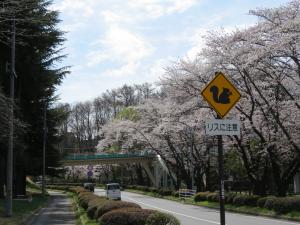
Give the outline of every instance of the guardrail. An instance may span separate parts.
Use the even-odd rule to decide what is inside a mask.
[[[188,189],[179,189],[179,198],[188,198],[192,197],[196,194],[196,190]]]

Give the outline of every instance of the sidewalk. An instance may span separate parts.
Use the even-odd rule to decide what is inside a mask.
[[[32,217],[26,225],[75,225],[75,214],[73,210],[72,209],[71,202],[65,194],[58,192],[54,192],[50,191],[49,193],[51,197],[51,199],[48,205],[42,209],[42,210]]]

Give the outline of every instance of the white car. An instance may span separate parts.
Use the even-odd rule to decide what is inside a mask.
[[[117,200],[121,200],[121,192],[119,183],[110,183],[106,185],[106,197],[109,199]]]

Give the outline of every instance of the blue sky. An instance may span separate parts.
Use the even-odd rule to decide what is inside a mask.
[[[218,29],[229,31],[239,28],[245,28],[257,22],[256,18],[248,15],[248,10],[264,7],[277,7],[287,3],[287,0],[54,0],[52,8],[59,11],[62,22],[59,25],[60,29],[67,32],[64,52],[69,56],[63,62],[63,66],[71,66],[71,73],[64,79],[63,84],[56,90],[61,102],[75,103],[81,101],[92,100],[108,89],[116,88],[125,84],[139,84],[145,82],[157,82],[164,72],[163,68],[182,58],[188,57],[193,58],[205,44],[202,37],[207,31]]]

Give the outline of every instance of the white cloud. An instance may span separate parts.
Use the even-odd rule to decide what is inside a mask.
[[[129,63],[125,64],[118,68],[105,71],[102,73],[112,78],[129,77],[136,74],[136,73],[140,67],[140,63],[131,62],[127,62]]]
[[[119,11],[118,13],[113,11],[114,10],[105,10],[100,13],[103,17],[105,21],[105,22],[110,23],[118,23],[125,19],[127,19],[123,17]]]
[[[74,32],[79,30],[84,27],[85,27],[85,24],[81,22],[77,22],[79,23],[68,24],[64,24],[66,25],[61,26],[61,30],[65,31],[66,32]]]
[[[127,64],[130,63],[136,63],[146,57],[151,55],[153,53],[154,49],[145,39],[137,34],[125,29],[118,26],[112,26],[106,33],[103,39],[98,41],[99,46],[97,46],[97,43],[93,43],[94,48],[99,48],[98,50],[89,52],[87,56],[89,61],[87,65],[89,66],[93,66],[107,60],[114,62],[119,62]]]
[[[138,11],[142,11],[142,13],[146,13],[149,17],[153,18],[157,18],[164,15],[175,13],[181,13],[188,9],[200,1],[198,0],[130,0],[129,2],[129,6],[134,9],[137,9]]]
[[[187,51],[186,56],[188,58],[192,59],[196,57],[205,46],[205,40],[203,37],[207,32],[207,30],[202,28],[197,28],[199,29],[194,29],[193,34],[190,38],[189,40],[191,44],[192,47]]]
[[[94,12],[94,8],[95,4],[99,2],[101,0],[62,0],[64,1],[59,1],[59,2],[52,5],[51,7],[53,10],[57,10],[63,13],[66,13],[70,15],[75,18],[77,17],[79,21],[82,17],[82,16],[87,17],[89,17],[93,15],[95,11]]]
[[[148,70],[144,72],[147,74],[147,78],[150,80],[157,81],[165,74],[165,68],[169,66],[171,64],[177,60],[175,57],[169,56],[165,58],[163,58],[157,59],[157,60],[153,62],[149,69],[146,69]]]

